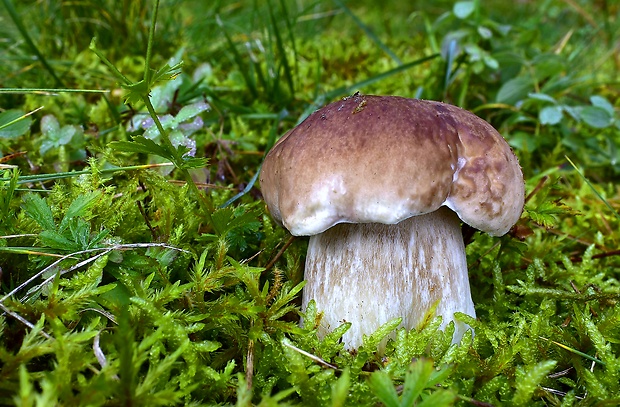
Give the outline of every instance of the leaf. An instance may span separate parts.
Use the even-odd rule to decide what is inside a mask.
[[[415,406],[418,407],[437,407],[452,406],[456,398],[455,394],[451,391],[442,389],[434,392],[420,403]]]
[[[400,407],[400,401],[393,384],[388,374],[382,371],[376,371],[371,376],[368,383],[371,390],[384,405],[388,407]]]
[[[615,111],[613,105],[605,98],[601,96],[596,96],[596,95],[590,97],[590,101],[593,106],[599,107],[605,110],[611,117],[615,116]]]
[[[55,147],[57,147],[55,143],[51,140],[43,140],[41,145],[40,147],[40,151],[39,151],[42,156],[44,155],[50,150]]]
[[[69,220],[76,217],[82,217],[87,215],[89,209],[94,205],[95,201],[101,197],[102,193],[100,190],[96,190],[89,193],[80,195],[72,202],[67,210],[61,223],[61,229],[63,229],[63,225]]]
[[[246,210],[245,206],[241,206],[236,208],[229,207],[217,209],[212,215],[213,227],[218,235],[224,235],[236,229],[240,228],[246,230],[255,230],[257,226],[261,226],[256,222],[260,212],[253,210]]]
[[[123,96],[126,104],[133,104],[137,103],[142,100],[143,97],[148,97],[149,91],[150,90],[147,82],[143,78],[143,80],[136,82],[128,84],[121,84],[121,87],[126,90]]]
[[[465,19],[469,17],[473,13],[475,9],[475,5],[474,1],[460,1],[455,3],[453,7],[453,12],[456,17],[460,19]]]
[[[183,169],[188,169],[186,170],[193,169],[204,168],[207,164],[209,159],[201,157],[196,157],[184,156],[183,159],[181,166],[178,168]]]
[[[532,220],[546,228],[553,228],[557,220],[556,215],[574,215],[578,213],[560,201],[544,201],[535,208],[526,208],[528,214]]]
[[[413,406],[427,384],[434,370],[432,362],[422,359],[411,365],[408,372],[406,373],[402,396],[402,406]]]
[[[210,107],[206,102],[203,101],[195,103],[183,107],[179,112],[175,118],[179,124],[184,122],[196,116],[205,111],[209,111]]]
[[[54,115],[46,115],[41,120],[41,132],[46,137],[42,142],[40,149],[41,155],[44,155],[53,148],[57,148],[61,146],[70,144],[74,138],[74,136],[83,134],[81,127],[73,125],[66,125],[61,128],[58,121]]]
[[[182,61],[172,66],[166,64],[156,71],[150,68],[149,69],[145,78],[137,82],[121,84],[120,86],[127,90],[124,95],[126,103],[136,103],[142,100],[142,98],[148,97],[153,86],[159,82],[171,80],[177,77],[181,72]]]
[[[232,208],[223,208],[219,209],[212,213],[212,225],[218,235],[221,235],[228,231],[228,225],[233,218],[233,214],[234,212]]]
[[[71,240],[54,230],[43,230],[39,235],[42,244],[46,246],[51,248],[73,252],[81,249],[81,247]]]
[[[74,136],[75,135],[77,134],[78,130],[77,126],[68,125],[63,127],[60,131],[58,135],[57,141],[59,145],[66,145],[70,143]]]
[[[533,80],[529,77],[520,76],[509,80],[504,83],[499,90],[496,97],[496,101],[499,103],[503,103],[513,105],[527,97],[533,87]]]
[[[488,28],[483,26],[478,26],[477,29],[478,34],[484,39],[491,39],[493,35],[492,30]]]
[[[28,216],[29,216],[34,220],[45,230],[56,230],[56,227],[51,209],[45,200],[38,195],[31,193],[24,196],[23,200],[24,202],[23,208]]]
[[[150,82],[150,86],[151,86],[159,82],[164,81],[175,79],[181,72],[181,68],[184,62],[182,61],[172,66],[166,64],[154,73],[151,78]]]
[[[179,125],[172,115],[167,114],[162,116],[158,116],[161,125],[164,130],[168,130],[174,128],[175,128]],[[147,128],[143,135],[147,139],[153,140],[157,139],[160,135],[159,130],[155,123],[151,122],[151,126]]]
[[[539,93],[533,92],[528,94],[528,98],[532,99],[537,100],[548,102],[555,104],[558,102],[554,98],[549,95],[544,93]]]
[[[174,162],[175,160],[174,155],[163,147],[151,140],[141,136],[135,136],[132,141],[120,141],[112,142],[109,144],[112,149],[124,152],[132,152],[156,155],[167,159]]]
[[[610,126],[613,122],[613,118],[605,108],[597,106],[586,106],[581,109],[580,114],[581,119],[588,125],[591,127],[601,129]]]
[[[555,105],[557,106],[548,106],[543,108],[539,113],[539,119],[541,124],[546,125],[555,125],[561,122],[563,115],[563,107]]]
[[[18,137],[26,133],[30,128],[32,121],[31,117],[25,115],[21,110],[11,109],[0,113],[0,139],[10,139]]]
[[[347,367],[343,372],[340,378],[332,385],[331,389],[332,407],[342,407],[346,406],[346,399],[348,395],[349,391],[350,383],[350,371]]]
[[[55,138],[55,135],[59,132],[60,128],[59,122],[54,115],[49,114],[44,116],[41,120],[40,127],[42,134],[46,136]]]

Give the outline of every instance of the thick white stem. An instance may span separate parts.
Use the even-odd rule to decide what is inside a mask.
[[[343,339],[348,350],[361,346],[363,335],[370,335],[381,325],[397,317],[403,317],[403,326],[409,329],[416,328],[431,308],[437,303],[436,314],[443,316],[443,327],[452,321],[455,312],[463,312],[475,318],[475,312],[468,279],[464,246],[458,217],[446,207],[433,213],[409,218],[395,225],[374,224],[339,224],[318,235],[310,237],[306,263],[305,278],[307,282],[303,294],[303,309],[314,298],[318,310],[324,313],[318,335],[324,335],[346,321],[353,324]],[[469,327],[457,321],[454,341],[458,341]]]

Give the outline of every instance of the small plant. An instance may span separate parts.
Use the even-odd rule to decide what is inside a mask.
[[[57,157],[58,171],[68,171],[70,162],[77,161],[84,161],[86,157],[84,133],[83,129],[79,126],[75,125],[66,125],[61,127],[57,119],[54,115],[45,115],[41,120],[40,124],[42,136],[43,136],[39,152],[43,157],[55,154]]]
[[[435,369],[432,362],[424,359],[421,359],[413,363],[405,375],[400,396],[395,388],[389,375],[381,371],[374,372],[370,377],[369,382],[370,387],[373,392],[386,407],[412,407],[416,406],[421,407],[441,407],[453,405],[455,398],[455,394],[445,389],[435,389],[441,382],[447,378],[451,370],[445,367],[438,370]]]

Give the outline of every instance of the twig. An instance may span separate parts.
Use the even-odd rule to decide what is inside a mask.
[[[136,203],[141,214],[147,226],[150,231],[151,235],[152,238],[156,240],[157,236],[155,229],[153,228],[141,202],[142,201],[136,200]]]
[[[324,366],[335,370],[339,370],[337,366],[331,364],[318,357],[295,346],[285,339],[281,341],[283,345],[303,355]]]
[[[291,236],[281,249],[278,252],[269,262],[265,267],[265,271],[267,271],[271,269],[279,258],[281,257],[286,250],[292,243],[296,238],[296,236]]]
[[[550,177],[546,176],[543,176],[540,180],[536,186],[527,196],[524,201],[526,203],[537,193],[538,193],[541,188],[542,188],[544,184],[548,179]]]
[[[563,397],[567,395],[567,393],[562,391],[557,390],[550,388],[542,386],[541,387],[542,389],[546,391],[555,395]],[[584,396],[579,396],[575,395],[574,397],[579,400],[582,400],[586,397]]]
[[[103,252],[80,262],[67,270],[60,271],[59,274],[62,275],[77,269],[115,250],[128,250],[137,248],[152,247],[161,247],[176,250],[187,254],[191,253],[187,251],[164,243],[138,243],[134,244],[122,244],[106,247],[89,249],[73,253],[66,255],[56,261],[47,267],[36,273],[30,278],[11,291],[0,298],[0,308],[4,313],[9,315],[21,322],[32,330],[36,326],[17,313],[11,310],[2,303],[7,299],[12,296],[24,288],[36,279],[55,267],[63,261],[76,255],[101,251]],[[55,274],[44,281],[44,282],[30,289],[25,296],[20,301],[24,301],[28,294],[42,287],[53,280],[58,273],[53,273]],[[54,339],[48,334],[42,330],[38,332],[47,339]]]
[[[248,342],[248,349],[246,357],[246,373],[245,377],[248,390],[251,390],[253,384],[254,362],[254,342],[251,338]]]
[[[35,328],[34,324],[33,324],[24,318],[20,315],[14,312],[9,309],[4,305],[0,302],[0,309],[1,309],[7,314],[11,316],[21,322],[28,327],[32,329],[36,329]],[[51,336],[41,329],[38,333],[39,333],[43,336],[48,339],[53,339]]]

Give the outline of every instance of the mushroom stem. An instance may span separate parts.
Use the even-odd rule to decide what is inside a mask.
[[[403,317],[402,326],[408,329],[416,328],[424,319],[428,312],[436,305],[435,315],[443,316],[442,328],[452,321],[455,312],[462,312],[475,318],[475,312],[469,285],[464,245],[458,217],[449,209],[443,207],[436,211],[425,215],[411,217],[395,225],[373,223],[363,224],[338,224],[320,234],[311,236],[307,255],[305,277],[307,281],[303,295],[303,310],[313,298],[318,310],[324,313],[318,335],[323,336],[344,322],[353,322],[343,338],[347,349],[356,349],[363,343],[363,335],[370,335],[381,325],[397,317]],[[453,341],[458,341],[469,327],[464,323],[455,321],[456,327]]]

